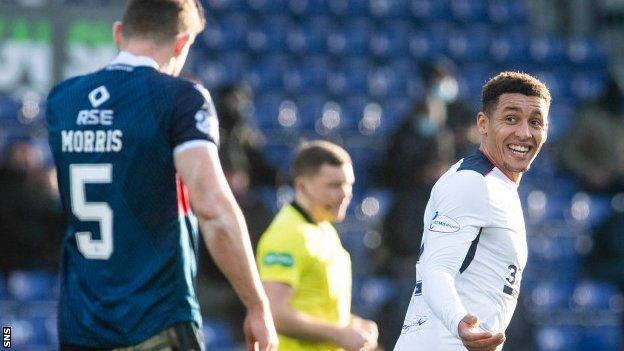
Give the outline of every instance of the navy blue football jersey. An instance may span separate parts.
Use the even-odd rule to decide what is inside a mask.
[[[173,158],[174,152],[196,143],[218,143],[218,124],[213,104],[207,91],[202,87],[185,80],[160,73],[151,59],[122,52],[112,64],[97,72],[63,81],[50,92],[47,103],[47,121],[50,145],[57,169],[60,193],[69,224],[62,246],[61,273],[61,295],[59,305],[59,338],[61,343],[81,346],[111,348],[136,344],[177,322],[192,321],[201,326],[201,316],[194,290],[198,238],[197,222],[190,211],[187,194],[176,174]]]

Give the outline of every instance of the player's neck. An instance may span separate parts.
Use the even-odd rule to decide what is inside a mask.
[[[486,147],[482,144],[479,148],[479,149],[489,160],[491,162],[512,182],[516,184],[519,184],[522,176],[522,172],[513,172],[515,173],[508,172],[504,166],[497,163],[496,161],[489,152]]]
[[[295,192],[295,198],[294,200],[302,210],[306,212],[307,216],[315,223],[317,223],[321,222],[314,213],[312,208],[312,204],[310,200],[305,196],[302,194]]]
[[[122,50],[136,56],[142,56],[152,58],[158,65],[158,70],[164,73],[168,73],[170,64],[171,66],[172,55],[166,46],[159,46],[151,41],[138,39],[131,39],[120,49]]]

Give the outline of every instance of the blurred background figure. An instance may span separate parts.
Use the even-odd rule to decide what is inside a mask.
[[[44,165],[41,152],[27,139],[17,139],[8,144],[4,160],[0,165],[0,235],[3,239],[3,249],[0,258],[0,270],[5,273],[17,270],[39,269],[53,271],[58,271],[59,247],[65,224],[61,210],[56,183],[56,175],[53,169]]]

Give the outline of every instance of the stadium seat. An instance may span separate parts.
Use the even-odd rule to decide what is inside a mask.
[[[203,327],[204,341],[206,349],[211,350],[225,351],[234,349],[235,345],[232,331],[229,325],[225,321],[212,319],[203,318]]]
[[[206,28],[202,34],[203,43],[210,49],[213,54],[216,50],[220,51],[225,50],[238,50],[243,49],[247,31],[250,20],[249,16],[244,13],[232,13],[222,17],[218,20],[207,20]]]
[[[412,37],[413,29],[410,23],[406,21],[394,21],[391,23],[385,24],[377,28],[374,34],[372,35],[370,45],[372,53],[378,57],[386,58],[390,57],[403,58],[410,54],[410,38]]]
[[[573,307],[584,311],[592,312],[602,310],[617,312],[622,312],[624,308],[624,298],[617,288],[617,287],[612,284],[607,282],[586,280],[578,283],[575,288],[572,297]]]
[[[502,64],[509,64],[526,63],[530,61],[529,52],[529,41],[523,31],[503,31],[505,30],[495,33],[490,44],[489,52],[492,60]]]
[[[563,102],[551,105],[549,113],[549,126],[548,135],[549,141],[556,141],[565,135],[572,123],[574,119],[574,108],[571,104]]]
[[[560,37],[548,36],[537,36],[530,39],[529,46],[531,58],[536,64],[547,65],[551,67],[555,67],[568,62],[567,59],[565,42]]]
[[[448,0],[409,0],[409,5],[413,18],[418,22],[422,23],[425,22],[450,20],[450,11],[448,6]]]
[[[14,271],[9,274],[7,284],[9,295],[14,299],[20,301],[45,300],[54,299],[57,292],[56,281],[56,276],[46,271],[30,270],[17,270],[19,271]]]
[[[246,40],[247,46],[251,52],[258,54],[275,53],[283,53],[287,50],[286,39],[286,34],[294,27],[290,20],[287,16],[275,15],[263,16],[261,21],[255,24],[246,34]]]
[[[296,101],[300,122],[297,127],[311,131],[316,130],[317,122],[323,115],[323,107],[328,100],[326,96],[321,94],[309,94],[300,96]],[[340,122],[339,117],[337,122],[331,123],[332,127],[337,127]]]
[[[371,188],[366,191],[356,206],[355,215],[361,220],[371,223],[376,223],[383,219],[393,203],[394,198],[394,194],[390,189],[380,188]]]
[[[585,327],[583,331],[582,337],[579,341],[578,349],[583,350],[617,351],[620,351],[623,343],[622,328],[620,324],[606,326],[602,325]]]
[[[292,145],[282,144],[266,144],[263,150],[263,154],[266,158],[269,163],[274,167],[284,172],[288,172],[290,167],[290,163],[292,156],[293,149]]]
[[[247,6],[250,10],[262,15],[282,13],[286,7],[287,3],[287,0],[246,0]]]
[[[245,79],[254,91],[276,90],[280,90],[284,88],[284,77],[288,69],[292,64],[288,56],[276,55],[278,56],[267,56],[266,58],[255,63],[247,73]]]
[[[577,236],[571,234],[551,235],[546,233],[541,235],[533,235],[529,243],[532,263],[537,267],[534,273],[538,274],[540,278],[565,280],[572,280],[577,276],[580,262],[580,254],[577,246],[579,242]]]
[[[0,95],[0,120],[9,120],[16,121],[18,117],[20,106],[20,102],[6,95]]]
[[[345,56],[357,56],[364,57],[369,54],[369,48],[370,36],[373,30],[370,20],[366,18],[356,18],[354,19],[345,20],[340,26],[333,27],[328,36],[328,48],[330,53],[340,57]]]
[[[410,54],[416,59],[422,62],[428,62],[446,54],[446,34],[450,29],[448,24],[444,23],[434,23],[424,28],[419,28],[415,30],[410,39]]]
[[[368,0],[369,6],[369,11],[372,17],[377,18],[381,20],[398,19],[406,19],[409,15],[409,7],[408,0]]]
[[[348,59],[343,61],[338,65],[333,67],[327,77],[327,86],[330,93],[336,96],[341,96],[347,94],[366,94],[368,91],[368,79],[372,68],[369,62],[364,59],[358,58],[356,59]]]
[[[576,36],[569,39],[567,43],[567,56],[569,61],[574,65],[583,68],[594,68],[596,69],[603,68],[607,62],[607,58],[604,47],[597,38],[589,37],[582,37]]]
[[[562,326],[545,326],[539,327],[536,331],[535,347],[536,351],[574,351],[597,350],[599,349],[587,349],[579,348],[579,341],[580,343],[582,328],[575,326],[569,326],[566,325]]]
[[[569,309],[574,286],[571,282],[561,281],[539,281],[529,292],[529,300],[531,309],[538,312],[550,313],[556,311]]]
[[[303,17],[307,17],[311,15],[327,15],[330,13],[329,8],[329,0],[289,0],[288,4],[290,12],[294,15]]]
[[[602,95],[606,88],[608,78],[603,66],[603,69],[585,71],[575,72],[572,76],[570,84],[571,92],[574,98],[581,103],[594,101]]]
[[[253,118],[258,126],[263,129],[272,129],[280,127],[278,120],[281,105],[286,99],[285,95],[275,93],[271,94],[263,94],[255,97]],[[294,111],[293,117],[296,123],[296,111]]]
[[[328,52],[327,44],[327,40],[332,23],[331,20],[326,17],[319,17],[311,17],[300,23],[287,33],[287,37],[286,39],[289,51],[294,54],[303,56],[307,58],[308,55],[319,54],[324,54]]]
[[[487,10],[488,10],[486,1],[482,0],[450,0],[450,8],[453,19],[459,23],[486,23],[489,19]]]
[[[367,0],[329,0],[329,8],[331,13],[336,16],[352,17],[359,16],[369,16]]]
[[[303,94],[315,93],[317,94],[324,93],[326,89],[326,78],[330,69],[330,65],[325,56],[312,56],[290,66],[286,74],[284,82],[286,90],[292,93]]]
[[[364,278],[354,279],[352,289],[352,302],[354,312],[366,318],[374,318],[379,310],[389,301],[395,297],[397,293],[395,285],[393,281],[387,278],[381,277],[368,277]]]
[[[469,63],[475,62],[478,63],[486,63],[489,59],[490,41],[491,43],[490,29],[486,26],[480,26],[473,25],[463,28],[460,27],[453,31],[451,31],[447,37],[447,50],[451,58],[453,58],[456,62]]]
[[[489,2],[488,9],[488,16],[491,23],[498,26],[509,25],[522,25],[526,24],[527,14],[523,1],[515,0],[495,0]]]
[[[388,96],[392,96],[403,95],[407,91],[409,75],[399,71],[390,66],[379,66],[372,69],[368,79],[368,87],[369,95],[375,98],[382,98]]]

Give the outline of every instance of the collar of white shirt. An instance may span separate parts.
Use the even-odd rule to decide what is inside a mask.
[[[138,56],[125,51],[121,51],[117,56],[111,63],[111,65],[117,65],[119,64],[132,66],[136,67],[141,66],[145,66],[152,67],[158,70],[159,66],[155,60],[150,57],[146,56]]]

